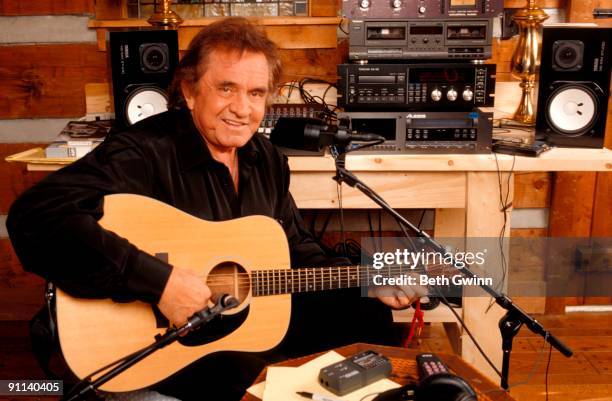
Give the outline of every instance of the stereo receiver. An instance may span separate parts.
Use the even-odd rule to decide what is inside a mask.
[[[385,142],[356,152],[361,153],[424,154],[443,154],[447,153],[462,154],[483,154],[491,152],[492,138],[493,113],[476,108],[474,111],[456,112],[346,112],[337,114],[339,119],[349,120],[350,129],[359,132],[376,134],[385,137]]]
[[[338,105],[348,111],[371,110],[410,110],[445,111],[470,110],[475,107],[492,107],[494,102],[496,64],[446,63],[429,63],[425,64],[342,64],[338,66]]]
[[[387,0],[383,1],[377,0],[342,0],[342,8],[343,16],[353,19],[415,18],[424,19],[467,18],[492,18],[498,16],[503,10],[503,0]]]
[[[424,21],[416,20],[352,20],[349,25],[349,60],[373,60],[434,59],[440,60],[453,59],[487,59],[492,57],[492,34],[491,19],[469,20],[458,21],[454,20]]]

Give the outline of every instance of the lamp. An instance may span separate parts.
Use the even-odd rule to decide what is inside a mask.
[[[513,76],[521,80],[520,86],[522,90],[521,100],[513,117],[514,120],[522,123],[531,124],[535,122],[535,115],[532,100],[532,95],[534,86],[535,76],[540,64],[541,37],[539,29],[543,21],[547,20],[548,16],[541,8],[536,6],[535,0],[528,0],[525,8],[519,10],[512,18],[516,22],[519,27],[519,39],[511,61],[511,71]]]
[[[148,20],[149,23],[154,26],[175,28],[183,22],[183,19],[170,8],[171,0],[162,0],[161,7],[161,11],[154,13]]]

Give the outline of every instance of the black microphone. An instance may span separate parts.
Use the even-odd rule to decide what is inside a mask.
[[[230,309],[235,307],[239,305],[239,301],[233,296],[229,294],[225,293],[221,293],[223,294],[214,294],[211,298],[211,302],[215,304],[220,306],[225,309]]]
[[[313,118],[302,118],[280,117],[270,135],[271,142],[276,145],[287,148],[312,151],[318,151],[327,146],[335,144],[340,145],[346,145],[353,141],[371,142],[376,141],[384,141],[384,137],[378,135],[352,132],[341,126],[329,125],[322,120]]]

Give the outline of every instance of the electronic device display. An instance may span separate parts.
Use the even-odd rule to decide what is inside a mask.
[[[339,119],[349,119],[350,130],[380,135],[386,138],[384,143],[356,151],[355,153],[374,154],[380,153],[403,154],[443,154],[447,153],[462,154],[484,154],[491,153],[493,113],[488,111],[477,109],[473,111],[457,112],[346,112],[337,114]]]
[[[492,57],[492,19],[460,20],[445,20],[425,21],[417,19],[403,20],[399,19],[387,20],[367,20],[351,20],[349,24],[349,59],[357,61],[362,60],[390,60],[413,59],[445,60],[449,59],[470,60],[484,60]]]
[[[470,110],[476,107],[492,107],[494,103],[495,80],[496,64],[448,63],[413,64],[342,64],[338,66],[338,105],[346,111],[377,110],[406,110],[449,111]]]
[[[404,18],[435,19],[453,18],[457,19],[466,18],[493,18],[499,15],[503,10],[503,0],[388,0],[384,1],[376,0],[342,0],[342,13],[344,17],[355,19]]]

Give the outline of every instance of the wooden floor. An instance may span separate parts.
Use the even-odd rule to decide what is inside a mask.
[[[568,314],[560,316],[544,316],[537,319],[575,351],[574,357],[568,359],[553,350],[549,374],[549,401],[612,401],[612,313],[589,313],[587,314]],[[518,401],[545,401],[545,373],[548,356],[548,346],[542,351],[543,340],[523,328],[515,340],[512,354],[510,383],[517,385],[511,388],[511,395]],[[32,355],[25,322],[5,322],[0,322],[0,379],[24,379],[45,378]],[[426,326],[419,344],[413,346],[426,351],[451,353],[452,349],[442,327],[438,325]],[[38,399],[50,401],[54,398],[18,397],[11,398],[0,396],[0,400],[30,401]],[[536,368],[533,375],[529,375],[537,361]],[[527,383],[518,385],[528,379]]]

